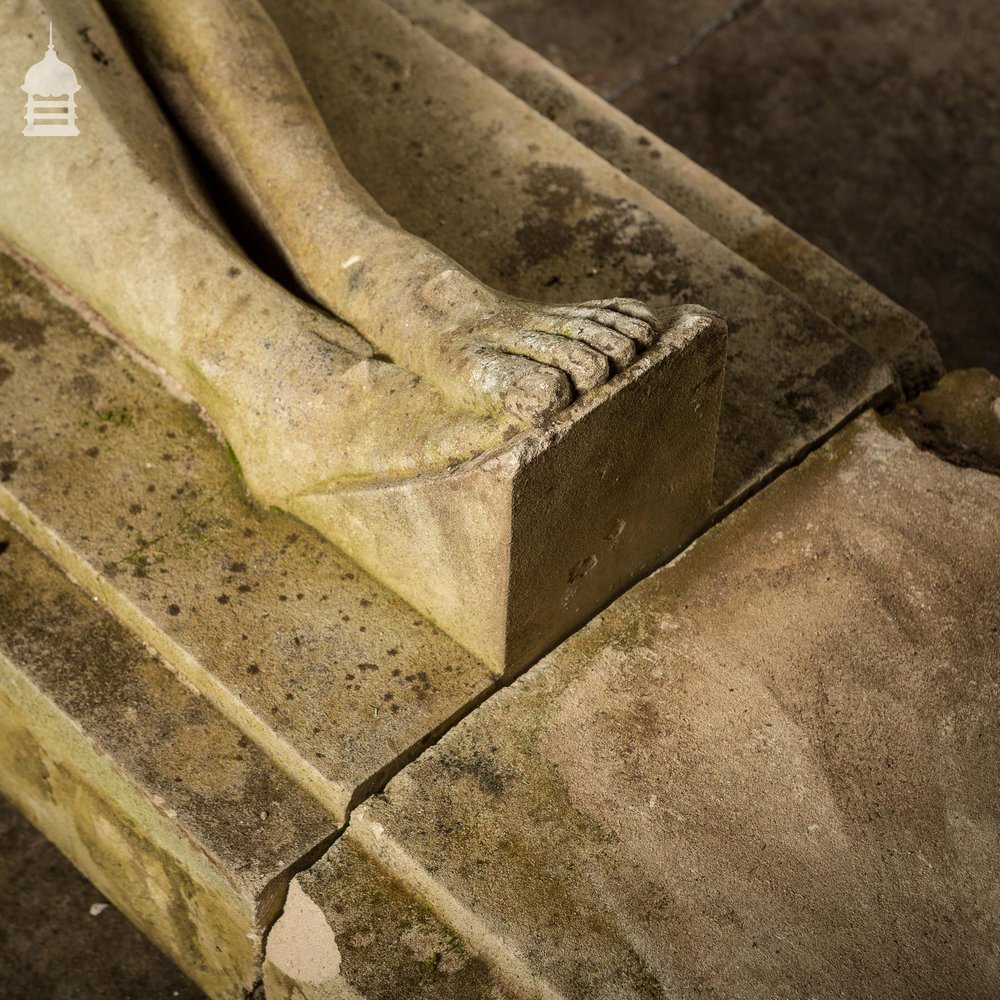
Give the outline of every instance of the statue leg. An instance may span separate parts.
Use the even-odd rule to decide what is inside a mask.
[[[200,403],[236,450],[253,491],[264,501],[277,504],[304,490],[439,468],[483,451],[516,427],[449,410],[438,392],[398,366],[371,358],[371,347],[346,325],[299,300],[253,267],[215,219],[175,138],[100,8],[91,0],[0,0],[4,29],[0,84],[6,94],[17,94],[26,69],[43,55],[48,22],[53,20],[58,55],[76,70],[83,88],[77,96],[80,135],[70,138],[28,138],[15,128],[0,129],[0,236],[104,316],[121,334]]]
[[[380,350],[437,385],[459,404],[532,422],[566,405],[575,395],[599,385],[653,342],[657,328],[652,313],[639,301],[619,299],[562,306],[544,306],[517,300],[486,286],[433,246],[400,228],[355,181],[342,162],[280,34],[256,0],[105,0],[105,4],[134,45],[173,111],[278,242],[293,270],[313,296],[365,335]]]

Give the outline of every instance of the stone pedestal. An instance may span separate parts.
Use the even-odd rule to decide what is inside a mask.
[[[503,672],[517,672],[579,626],[628,585],[665,560],[690,539],[710,514],[719,409],[725,377],[725,323],[703,310],[687,306],[668,314],[660,341],[625,372],[539,428],[524,432],[506,445],[445,473],[296,499],[290,507],[482,660]]]
[[[115,902],[214,997],[240,998],[260,974],[264,940],[294,872],[310,869],[357,807],[525,666],[693,536],[894,387],[894,349],[864,345],[852,304],[858,279],[828,271],[834,293],[822,304],[768,274],[761,256],[745,259],[700,216],[609,162],[395,12],[368,0],[370,33],[329,51],[331,4],[291,3],[281,22],[353,170],[411,228],[438,243],[486,280],[528,298],[568,300],[628,292],[648,297],[667,320],[664,339],[637,367],[549,424],[468,465],[419,481],[301,501],[295,512],[337,540],[337,546],[288,513],[262,509],[247,497],[236,466],[193,409],[7,257],[0,262],[0,507],[6,528],[0,632],[1,787]],[[409,948],[422,964],[396,995],[416,995],[447,970],[503,991],[556,996],[568,981],[538,931],[517,939],[517,921],[487,907],[473,918],[474,892],[434,867],[404,810],[409,792],[398,782],[382,811],[359,815],[324,865],[340,865],[335,888],[325,867],[302,879],[287,912],[313,926],[319,909],[338,943],[341,976],[331,951],[309,973],[369,996],[391,968],[365,948]],[[534,909],[515,890],[553,862],[537,852],[534,825],[573,860],[547,904],[578,903],[577,887],[603,871],[585,864],[621,831],[573,816],[551,790],[535,723],[512,692],[471,729],[480,749],[433,755],[407,782],[422,795],[442,835],[462,844],[471,866],[525,858],[509,879],[511,912],[565,924],[556,910]],[[665,655],[663,645],[636,643],[649,629],[667,643],[680,616],[611,610],[538,674],[556,692],[578,666],[592,677],[587,643]],[[490,756],[506,710],[525,727],[525,785]],[[630,981],[652,989],[652,974],[623,943],[632,929],[623,925],[605,941],[579,946],[609,949]],[[301,961],[276,949],[272,973],[309,995]],[[352,915],[372,915],[347,935],[328,913],[338,892]],[[481,790],[449,818],[442,792],[450,785]],[[503,839],[463,825],[475,802]],[[514,825],[498,803],[508,791],[526,806]],[[702,571],[725,594],[722,556]],[[615,886],[633,880],[640,867],[608,869]],[[721,322],[689,302],[703,302],[729,324],[728,363]],[[900,330],[913,320],[879,299]],[[440,178],[461,177],[463,202]],[[641,729],[645,708],[638,702],[627,709]]]

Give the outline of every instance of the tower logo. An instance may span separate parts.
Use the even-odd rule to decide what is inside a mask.
[[[21,89],[28,95],[25,110],[26,125],[21,134],[27,136],[75,136],[80,134],[76,124],[75,95],[81,88],[73,69],[58,58],[52,40],[52,26],[50,22],[48,47],[43,59],[30,67],[27,72]]]

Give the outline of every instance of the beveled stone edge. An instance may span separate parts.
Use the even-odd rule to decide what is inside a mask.
[[[923,389],[942,375],[945,370],[931,332],[922,320],[780,220],[658,136],[516,38],[464,0],[383,0],[415,27],[467,61],[543,114],[527,97],[516,92],[507,74],[497,71],[492,51],[501,51],[505,65],[544,75],[562,92],[571,95],[578,111],[631,136],[647,155],[654,151],[657,158],[651,172],[662,177],[662,184],[650,184],[646,176],[637,176],[627,156],[616,156],[600,147],[592,135],[580,134],[556,112],[549,119],[721,243],[785,287],[804,304],[837,327],[856,345],[888,365],[894,383],[908,395]],[[867,303],[867,311],[885,315],[909,333],[884,354],[858,336],[855,323],[845,324],[838,310],[830,308],[827,289],[833,289],[833,298],[843,304],[861,295]],[[779,269],[765,252],[751,255],[748,242],[767,233],[793,250],[797,265]],[[686,188],[688,205],[675,205],[666,192],[671,184]],[[735,229],[719,224],[722,219],[739,221]],[[689,216],[691,204],[698,204],[699,211]],[[475,44],[483,38],[486,50]]]

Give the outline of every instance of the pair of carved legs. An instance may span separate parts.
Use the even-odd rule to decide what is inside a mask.
[[[626,298],[557,307],[526,303],[487,287],[437,249],[404,230],[376,204],[345,168],[279,32],[257,0],[103,0],[60,0],[46,4],[6,0],[3,85],[9,93],[39,50],[51,15],[61,56],[81,72],[81,136],[37,141],[6,130],[2,143],[0,233],[106,317],[121,334],[197,399],[237,449],[256,492],[271,503],[302,489],[351,480],[402,475],[467,459],[557,410],[628,364],[657,335],[654,317],[643,304]],[[301,301],[251,266],[220,222],[146,84],[151,84],[218,173],[265,228],[306,290],[341,321]]]

